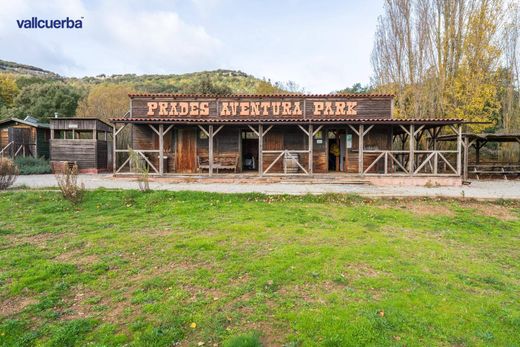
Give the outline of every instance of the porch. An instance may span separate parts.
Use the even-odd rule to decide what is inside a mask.
[[[308,181],[343,180],[347,183],[358,182],[385,181],[381,178],[395,177],[398,182],[411,182],[411,178],[418,178],[418,182],[426,182],[433,177],[460,180],[461,168],[462,129],[460,120],[371,120],[345,122],[251,122],[247,123],[229,122],[174,122],[135,121],[129,120],[114,122],[114,159],[113,173],[119,175],[133,175],[129,152],[134,151],[148,168],[151,175],[186,180],[217,178],[227,180],[245,180],[251,182],[260,178],[266,180],[276,177],[293,180],[304,178]],[[128,127],[131,135],[127,148],[115,146],[118,136]],[[453,136],[458,140],[454,143],[438,142],[440,134]]]

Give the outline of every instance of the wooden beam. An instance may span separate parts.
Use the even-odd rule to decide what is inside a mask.
[[[459,125],[457,130],[457,175],[459,176],[461,175],[462,165],[461,160],[462,152],[461,154],[462,140],[462,125]]]
[[[272,129],[274,125],[270,125],[263,133],[264,136]]]
[[[258,146],[258,165],[259,175],[262,176],[263,176],[263,129],[263,125],[261,124],[259,124],[258,135],[259,139]]]
[[[259,133],[253,126],[249,125],[248,126],[251,130],[252,131],[255,133],[258,138],[259,134]]]
[[[302,127],[304,126],[298,125],[299,128],[308,136],[309,136],[309,132],[304,128]]]
[[[374,127],[374,125],[370,125],[365,131],[364,129],[363,136],[366,136],[370,130]]]
[[[313,133],[314,135],[313,129],[313,125],[311,124],[309,124],[308,136],[309,140],[309,152],[308,157],[309,155],[308,162],[309,168],[308,173],[311,174],[313,173]]]
[[[129,123],[125,123],[123,126],[116,131],[115,126],[114,129],[114,137],[120,133],[128,124]]]
[[[159,173],[161,176],[164,175],[164,159],[163,161],[164,153],[164,128],[163,124],[159,124],[159,132],[158,130],[159,136]]]
[[[409,137],[411,133],[410,133],[407,128],[400,124],[399,126]],[[411,124],[410,127],[412,126]]]
[[[166,129],[165,131],[164,129],[163,136],[167,134],[173,127],[173,124],[169,125]]]
[[[355,129],[355,127],[349,124],[348,125],[348,126],[355,134],[359,136],[359,132]]]
[[[209,139],[209,133],[203,126],[199,125],[198,126]]]
[[[319,125],[321,126],[317,126],[319,127],[315,129],[313,133],[313,136],[317,136],[316,135],[323,127],[323,125]]]
[[[112,162],[113,170],[113,174],[115,174],[118,172],[117,167],[117,162],[116,153],[117,155],[116,148],[116,133],[117,135],[116,128],[116,124],[114,124],[114,126],[112,130],[113,132],[113,137],[112,142],[113,140],[112,151],[112,156],[113,164]],[[51,147],[52,149],[52,146]]]
[[[153,125],[149,124],[148,125],[156,134],[160,136],[160,133]]]
[[[223,130],[221,129],[225,126],[223,125],[220,126],[214,131],[213,136],[216,136],[220,130]]]
[[[213,146],[213,140],[214,134],[213,125],[209,125],[209,134],[208,138],[209,142],[208,141],[209,163],[209,168],[208,172],[209,176],[212,176],[213,172],[213,163],[214,159]]]
[[[358,160],[359,170],[358,170],[360,175],[363,175],[364,171],[363,167],[364,165],[363,155],[364,139],[364,125],[360,123],[359,127],[358,138]]]
[[[414,163],[415,159],[414,155],[415,145],[415,136],[413,136],[415,130],[413,124],[410,124],[410,129],[408,133],[407,131],[409,143],[409,173],[410,175],[414,175]]]

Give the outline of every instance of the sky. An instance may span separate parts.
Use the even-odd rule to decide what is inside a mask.
[[[273,81],[293,81],[310,93],[326,93],[344,88],[356,83],[368,84],[372,73],[370,58],[377,18],[383,12],[383,0],[241,0],[106,0],[0,0],[0,59],[32,65],[67,76],[77,77],[128,73],[143,74],[173,74],[220,69],[238,70]],[[20,29],[15,21],[32,17],[43,19],[83,19],[83,29]]]

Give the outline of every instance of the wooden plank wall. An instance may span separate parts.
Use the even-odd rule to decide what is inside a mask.
[[[51,142],[51,161],[73,161],[77,162],[80,169],[97,168],[96,151],[96,140],[80,140],[78,139],[74,140],[52,139]]]

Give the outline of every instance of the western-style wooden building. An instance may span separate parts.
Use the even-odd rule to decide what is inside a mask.
[[[130,111],[125,116],[111,120],[114,124],[114,143],[123,130],[130,128],[130,143],[128,148],[114,148],[113,171],[117,174],[129,172],[130,166],[129,147],[139,154],[149,167],[151,172],[158,175],[177,174],[219,175],[232,173],[265,176],[314,176],[335,173],[332,177],[338,176],[418,178],[445,177],[460,181],[462,119],[399,119],[392,116],[393,96],[384,94],[289,95],[239,95],[219,96],[163,94],[130,94]],[[437,139],[441,134],[455,134],[456,143],[440,148]]]
[[[0,157],[9,157],[13,158],[21,156],[26,157],[38,157],[49,158],[49,147],[50,131],[48,123],[43,123],[32,117],[28,116],[23,119],[11,118],[0,121]]]
[[[113,129],[112,125],[108,124],[97,118],[52,118],[50,121],[51,140],[51,160],[54,170],[56,170],[65,163],[76,163],[81,173],[96,173],[109,171],[112,165],[112,139]]]

